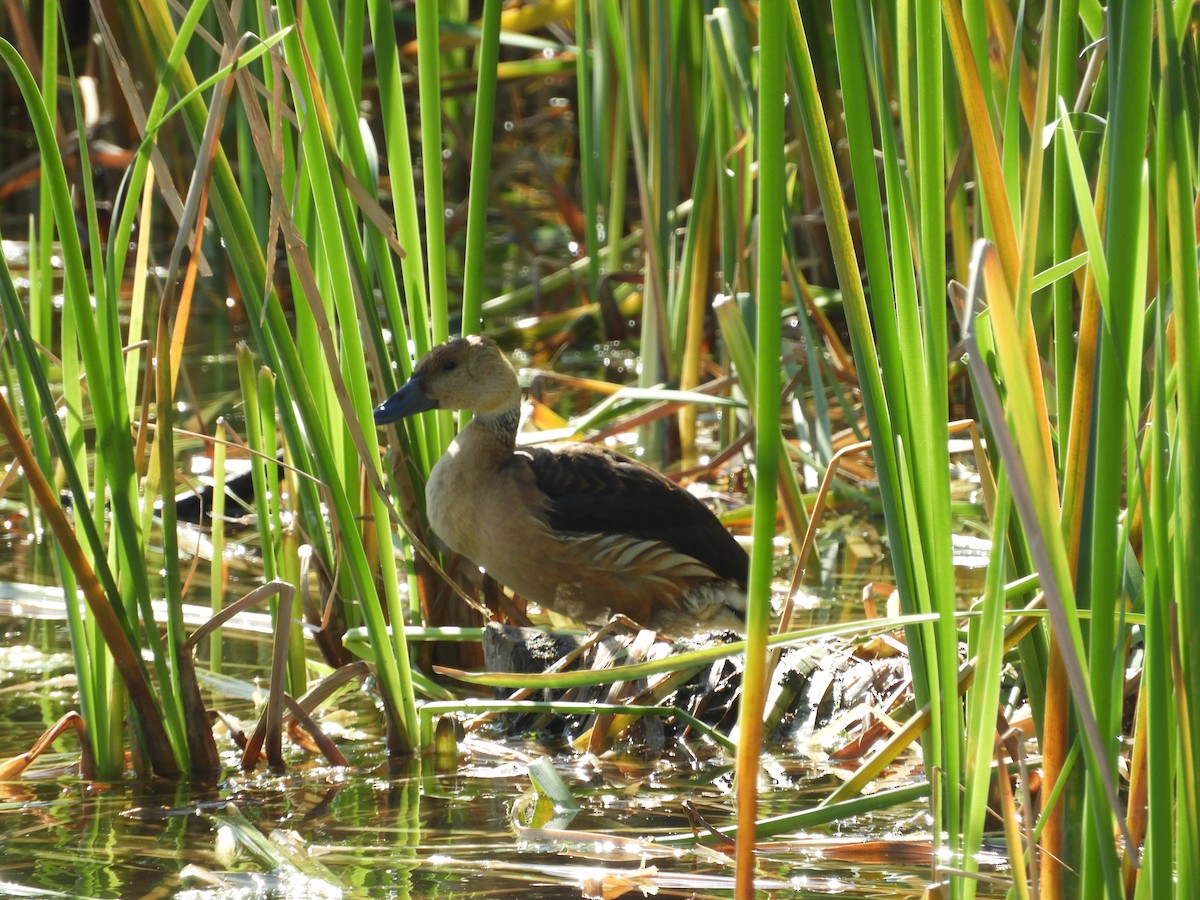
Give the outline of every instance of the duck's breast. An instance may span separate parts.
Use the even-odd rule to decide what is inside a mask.
[[[546,519],[546,498],[538,489],[528,467],[490,464],[485,460],[473,460],[456,440],[431,472],[426,489],[427,508],[432,529],[452,550],[465,556],[511,588],[521,591],[518,582],[526,583],[531,579],[520,576],[544,570],[536,561],[546,557],[554,540]]]

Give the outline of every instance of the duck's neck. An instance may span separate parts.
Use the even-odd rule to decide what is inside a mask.
[[[472,458],[484,457],[494,459],[497,465],[503,465],[512,455],[516,446],[516,438],[520,415],[519,404],[493,412],[474,412],[468,425],[460,432],[454,441],[465,450],[469,447]]]

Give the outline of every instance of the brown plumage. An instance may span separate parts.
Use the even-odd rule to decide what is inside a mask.
[[[418,363],[405,386],[374,411],[380,425],[429,409],[469,409],[474,415],[433,468],[427,484],[427,509],[433,530],[451,548],[487,570],[497,580],[525,598],[584,623],[600,623],[616,612],[670,634],[680,635],[718,628],[741,628],[748,568],[747,555],[704,504],[656,471],[606,448],[579,443],[516,449],[521,394],[515,372],[492,339],[474,336],[449,341],[433,349]]]

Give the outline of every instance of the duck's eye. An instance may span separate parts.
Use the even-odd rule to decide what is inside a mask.
[[[446,372],[453,371],[457,366],[457,362],[454,360],[449,360],[442,364],[441,371]]]

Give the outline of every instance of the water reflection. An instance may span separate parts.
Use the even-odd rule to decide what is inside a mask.
[[[518,823],[512,818],[528,782],[513,776],[509,759],[480,759],[463,772],[438,779],[416,764],[360,769],[310,768],[284,777],[230,778],[217,785],[128,782],[112,785],[81,785],[71,777],[36,778],[8,787],[0,806],[0,896],[47,891],[82,897],[504,897],[546,898],[580,896],[581,884],[656,887],[660,896],[731,896],[732,872],[729,856],[719,848],[642,850],[645,838],[687,830],[676,793],[663,790],[650,779],[618,785],[603,777],[603,764],[581,779],[587,767],[566,760],[560,767],[583,807],[566,831],[550,831]],[[764,846],[761,884],[766,897],[845,896],[876,897],[908,896],[926,883],[922,865],[829,862],[820,851],[831,844],[829,835],[819,841],[784,841]],[[767,814],[812,801],[798,790],[771,795]],[[728,798],[713,786],[709,802],[713,816]],[[875,822],[870,829],[884,835],[887,823]]]
[[[238,774],[232,767],[219,783],[139,781],[83,784],[77,776],[75,739],[69,736],[20,781],[0,784],[0,896],[128,897],[578,897],[582,890],[657,889],[659,896],[732,896],[732,870],[727,848],[670,848],[646,840],[691,831],[685,800],[702,820],[723,825],[732,821],[730,761],[714,751],[677,754],[652,761],[632,755],[596,759],[546,745],[467,739],[454,772],[438,776],[429,763],[387,761],[377,708],[365,691],[348,695],[330,715],[353,765],[341,769],[308,763],[295,747],[288,775]],[[919,842],[927,825],[914,809],[853,823],[855,835],[840,837],[835,830],[763,845],[761,897],[907,896],[924,886],[928,866],[917,862],[840,861],[823,858],[827,847],[908,833]],[[61,626],[53,621],[0,620],[0,757],[28,748],[47,723],[74,704],[74,683]],[[764,817],[811,807],[830,790],[829,771],[782,754],[766,768],[774,786],[763,798]],[[581,807],[575,815],[561,821],[529,792],[529,762],[548,753]],[[255,641],[238,640],[226,647],[245,660],[228,674],[249,678],[257,664]],[[254,714],[254,698],[226,694],[212,704],[247,722]],[[229,762],[238,752],[226,736],[221,747]]]

